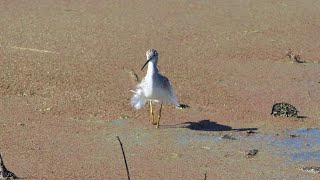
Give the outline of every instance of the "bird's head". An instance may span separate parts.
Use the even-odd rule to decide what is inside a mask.
[[[153,60],[157,60],[158,58],[158,52],[154,49],[149,49],[146,53],[147,61],[146,62],[141,69],[142,71],[143,69],[146,65],[147,65],[149,61]]]

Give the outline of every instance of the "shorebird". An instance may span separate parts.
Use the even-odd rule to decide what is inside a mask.
[[[155,49],[151,49],[146,52],[147,61],[140,70],[142,70],[148,63],[148,68],[146,76],[142,80],[137,86],[135,91],[133,96],[131,99],[131,105],[137,109],[141,109],[148,101],[150,109],[150,116],[152,124],[158,128],[161,117],[162,109],[162,104],[172,104],[176,106],[176,107],[180,107],[180,105],[169,82],[168,78],[160,74],[157,67],[158,59],[158,53]],[[155,122],[153,108],[152,106],[153,102],[157,102],[161,103],[157,122]]]

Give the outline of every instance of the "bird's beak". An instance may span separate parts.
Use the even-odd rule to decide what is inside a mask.
[[[141,69],[142,71],[143,69],[148,63],[152,58],[150,58],[150,59],[146,61],[146,62]]]

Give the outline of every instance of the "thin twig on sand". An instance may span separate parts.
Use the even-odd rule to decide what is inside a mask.
[[[126,70],[129,74],[129,75],[134,82],[135,84],[140,82],[138,75],[132,70],[130,69],[126,69],[125,67],[125,72]]]
[[[130,180],[129,168],[128,167],[126,158],[122,143],[119,137],[117,136],[116,136],[120,144],[123,156],[126,168],[128,179],[129,180]]]

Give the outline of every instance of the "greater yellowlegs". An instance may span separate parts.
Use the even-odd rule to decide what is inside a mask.
[[[155,49],[151,49],[146,52],[147,61],[143,66],[141,70],[148,64],[148,68],[146,76],[142,80],[137,86],[133,96],[131,100],[131,104],[137,109],[141,109],[149,101],[151,122],[158,128],[161,117],[162,106],[165,102],[165,104],[172,104],[179,108],[178,101],[170,84],[168,79],[164,76],[159,73],[157,66],[158,58],[158,54]],[[154,118],[154,114],[152,106],[152,102],[158,102],[161,104],[158,116],[158,120],[155,124]]]

